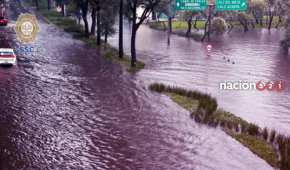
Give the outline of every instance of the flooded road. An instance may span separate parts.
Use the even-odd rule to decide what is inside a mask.
[[[121,68],[99,57],[95,50],[87,48],[82,42],[73,39],[67,34],[55,27],[44,22],[40,19],[40,32],[36,41],[33,45],[41,50],[34,54],[18,53],[18,66],[10,68],[0,68],[0,170],[20,170],[73,169],[94,170],[98,169],[129,170],[180,170],[267,170],[272,168],[240,144],[225,134],[220,130],[198,125],[189,118],[189,113],[172,102],[168,97],[149,92],[146,88],[148,84],[142,84],[145,79],[147,83],[148,75],[152,75],[153,80],[157,79],[157,73],[153,75],[154,65],[152,61],[149,65],[153,70],[151,72],[147,69],[136,76],[122,72]],[[9,34],[9,38],[13,40],[11,44],[14,49],[21,46],[13,34]],[[12,14],[13,18],[12,25],[16,18],[13,14],[22,11],[13,6]],[[169,73],[158,72],[165,75],[163,80],[172,80]],[[164,55],[154,58],[156,63],[161,63]],[[169,65],[165,61],[164,69]]]
[[[146,61],[147,67],[136,76],[147,84],[155,82],[162,82],[168,84],[180,86],[189,89],[196,89],[210,94],[218,99],[219,106],[251,122],[253,122],[263,127],[265,126],[276,129],[282,133],[290,135],[290,80],[289,76],[290,68],[290,57],[282,53],[278,43],[284,37],[284,31],[274,29],[269,32],[268,30],[244,32],[240,31],[234,31],[211,42],[212,48],[211,53],[207,53],[206,47],[209,43],[201,43],[185,38],[174,35],[171,36],[171,45],[167,47],[167,33],[153,30],[145,26],[140,28],[137,40],[137,48],[141,59]],[[226,81],[241,81],[275,81],[282,80],[286,86],[285,90],[281,92],[240,91],[220,90],[219,84]],[[125,43],[127,52],[129,52],[130,33],[127,24],[125,27],[126,38]],[[117,37],[112,37],[110,43],[117,47]]]

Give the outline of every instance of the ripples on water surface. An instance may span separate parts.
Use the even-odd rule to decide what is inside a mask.
[[[290,134],[290,88],[288,88],[290,81],[289,75],[290,69],[290,64],[289,57],[281,52],[279,45],[279,41],[283,39],[284,31],[275,29],[271,30],[253,31],[246,33],[235,31],[211,43],[213,47],[212,51],[209,56],[205,50],[208,43],[200,43],[181,37],[175,36],[171,36],[171,44],[169,48],[167,45],[166,33],[152,30],[147,27],[142,27],[139,32],[137,41],[137,45],[140,56],[147,62],[149,62],[145,70],[137,75],[148,84],[154,82],[162,82],[168,84],[176,85],[190,89],[197,89],[211,94],[218,99],[219,105],[223,108],[259,125],[277,129],[283,133]],[[285,91],[278,93],[272,92],[240,91],[223,91],[219,90],[219,83],[226,81],[237,81],[239,80],[255,81],[264,80],[283,80],[287,87]],[[126,29],[127,38],[124,42],[129,42],[129,33]],[[113,41],[117,39],[113,37],[111,43],[116,46],[118,45]],[[127,49],[129,53],[129,44],[127,43]],[[226,61],[230,58],[230,62]]]
[[[205,81],[210,82],[207,90],[215,91],[213,80],[218,81],[217,77],[212,80],[213,74],[220,75],[217,71],[206,72],[204,64],[214,65],[222,62],[225,67],[216,67],[220,69],[226,69],[234,75],[235,66],[227,65],[219,58],[214,59],[215,51],[211,58],[206,59],[192,53],[203,54],[197,48],[203,45],[175,37],[176,41],[181,43],[173,43],[171,48],[167,48],[163,43],[163,39],[156,37],[156,47],[144,45],[144,53],[149,49],[153,50],[159,47],[158,55],[150,54],[148,59],[153,61],[148,65],[152,70],[146,69],[136,76],[123,73],[120,68],[98,57],[95,50],[89,50],[81,42],[74,40],[68,35],[61,32],[52,26],[40,22],[41,33],[35,45],[43,47],[42,51],[36,55],[19,55],[19,62],[17,67],[11,68],[0,68],[0,166],[2,170],[35,169],[84,169],[88,170],[103,169],[131,169],[162,170],[166,169],[227,170],[247,170],[251,169],[260,170],[272,169],[265,162],[258,158],[247,149],[226,135],[222,131],[195,124],[189,117],[189,113],[182,109],[165,96],[148,92],[143,82],[162,81],[175,84],[177,79],[181,85],[192,87],[203,87]],[[142,27],[145,32],[144,42],[150,41],[157,33]],[[243,62],[238,59],[236,63]],[[191,46],[196,48],[186,48]]]

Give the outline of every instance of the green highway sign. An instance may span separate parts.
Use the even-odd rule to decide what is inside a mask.
[[[176,10],[186,10],[195,11],[204,10],[206,9],[208,5],[207,0],[176,0],[176,4],[175,6]]]
[[[247,10],[247,0],[216,0],[216,8],[214,8],[218,11],[243,11]]]

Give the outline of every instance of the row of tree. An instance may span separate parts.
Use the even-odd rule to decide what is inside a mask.
[[[255,27],[256,23],[262,25],[266,24],[268,29],[272,29],[274,16],[279,18],[275,26],[276,27],[283,23],[287,26],[287,20],[290,8],[290,0],[249,0],[248,3],[249,9],[245,12],[236,12],[232,11],[224,12],[216,12],[207,10],[205,11],[179,11],[177,12],[174,10],[175,0],[34,0],[36,5],[39,6],[39,1],[47,1],[47,6],[49,10],[54,2],[55,4],[62,7],[63,15],[65,15],[65,6],[70,6],[72,12],[78,14],[83,19],[85,33],[87,37],[92,36],[97,36],[97,45],[101,45],[103,36],[106,43],[107,37],[115,32],[114,26],[116,18],[119,18],[119,57],[122,58],[124,53],[123,46],[123,22],[124,18],[131,22],[131,63],[132,67],[135,67],[137,59],[136,52],[136,47],[135,43],[138,29],[143,22],[152,14],[152,19],[158,19],[163,12],[168,18],[168,32],[171,33],[172,29],[172,18],[178,16],[187,22],[188,28],[186,33],[189,37],[193,26],[195,29],[198,18],[207,18],[203,40],[207,35],[209,39],[210,31],[215,31],[218,33],[222,33],[229,24],[230,30],[235,26],[231,23],[234,21],[238,21],[243,27],[245,32],[249,30],[249,26]],[[141,16],[137,16],[137,8],[141,6],[144,8]],[[92,21],[91,28],[89,28],[88,18],[89,13]]]
[[[71,12],[82,17],[84,25],[85,36],[89,37],[92,36],[96,36],[97,45],[101,45],[103,36],[106,43],[108,35],[115,33],[114,27],[116,18],[119,18],[119,57],[123,58],[124,53],[123,46],[123,21],[125,17],[130,21],[131,25],[131,66],[135,68],[137,60],[136,51],[136,40],[137,32],[139,28],[155,9],[159,8],[161,9],[160,5],[164,5],[168,4],[171,0],[44,0],[48,2],[47,3],[48,10],[50,10],[53,3],[61,7],[63,15],[65,15],[65,8],[66,6],[70,7]],[[144,7],[141,16],[137,16],[137,10],[140,6]],[[91,28],[89,28],[88,17],[89,13],[92,21]],[[35,6],[39,9],[39,2],[43,0],[35,0]]]
[[[190,37],[192,28],[198,29],[197,26],[197,22],[200,17],[206,20],[205,24],[203,41],[207,36],[209,40],[210,33],[214,32],[220,34],[221,34],[227,30],[230,30],[234,28],[236,23],[242,26],[244,31],[245,32],[249,31],[250,27],[254,29],[259,25],[259,27],[265,27],[270,30],[273,27],[277,28],[281,26],[286,26],[287,30],[286,37],[282,44],[286,48],[290,47],[290,19],[288,19],[290,14],[290,0],[248,0],[248,10],[243,12],[239,11],[215,11],[213,6],[209,7],[204,11],[178,11],[177,14],[179,20],[187,21],[187,28],[186,35]],[[171,19],[165,9],[161,10],[161,12],[168,16],[168,22],[169,26],[168,29],[171,33]],[[274,23],[274,17],[276,18]]]

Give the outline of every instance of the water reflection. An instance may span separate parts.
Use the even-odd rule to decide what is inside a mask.
[[[251,169],[264,170],[272,169],[269,165],[257,157],[246,148],[219,130],[196,124],[189,117],[189,113],[171,101],[168,97],[149,92],[143,82],[156,81],[165,81],[172,82],[174,78],[185,85],[192,84],[192,80],[187,78],[192,76],[191,72],[196,71],[197,75],[194,79],[201,79],[201,86],[205,81],[212,83],[211,74],[215,73],[215,70],[197,72],[195,67],[204,68],[204,64],[214,64],[211,59],[205,59],[201,56],[194,56],[194,52],[204,54],[197,49],[182,52],[190,55],[180,55],[176,58],[172,58],[169,54],[180,54],[173,48],[161,48],[157,57],[148,57],[156,54],[143,50],[143,58],[148,60],[148,65],[151,69],[146,69],[135,76],[122,72],[121,68],[99,57],[94,49],[89,49],[80,41],[72,40],[71,36],[50,25],[40,21],[41,32],[35,44],[45,49],[34,55],[19,55],[18,67],[7,70],[0,69],[1,80],[0,85],[0,166],[2,170],[19,169],[84,169],[88,170],[105,169],[140,170],[186,169],[209,170],[215,169],[230,170],[247,170]],[[202,46],[201,44],[190,41],[183,46]],[[143,27],[149,37],[157,34]],[[16,70],[15,75],[11,77],[8,72]],[[20,46],[15,39],[14,47]],[[157,47],[149,46],[148,48],[153,50]],[[159,45],[164,41],[161,37]],[[144,39],[151,40],[146,35]],[[194,66],[192,61],[197,61]],[[188,57],[187,61],[182,57]],[[174,73],[173,77],[170,73]]]
[[[243,91],[221,91],[219,88],[219,82],[230,81],[245,80],[249,81],[270,80],[283,80],[287,87],[290,83],[289,74],[290,68],[289,57],[280,51],[279,42],[284,37],[284,31],[274,29],[269,32],[268,30],[252,31],[245,33],[238,31],[233,31],[225,36],[213,39],[211,43],[212,47],[211,54],[207,56],[206,47],[209,43],[200,43],[173,35],[171,36],[172,42],[169,48],[166,43],[166,32],[155,31],[145,26],[140,28],[137,41],[137,46],[140,57],[148,63],[146,69],[139,74],[139,78],[149,84],[153,82],[162,82],[168,84],[172,84],[191,89],[197,89],[209,93],[218,98],[219,103],[221,107],[238,115],[245,119],[263,126],[274,128],[284,133],[289,134],[290,123],[290,109],[289,88],[282,92],[278,93]],[[129,53],[129,44],[130,32],[127,28],[125,37],[126,49]],[[115,46],[117,37],[113,37],[110,42]]]

